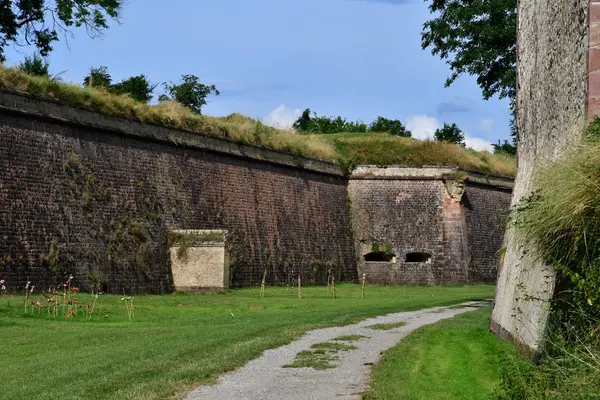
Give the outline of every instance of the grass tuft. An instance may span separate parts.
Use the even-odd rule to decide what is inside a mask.
[[[390,330],[392,329],[401,327],[406,325],[406,322],[402,322],[388,323],[376,324],[365,327],[367,328],[377,330]]]
[[[369,338],[369,337],[361,335],[355,334],[357,335],[345,335],[334,338],[331,340],[338,341],[356,341]]]
[[[316,349],[316,350],[320,349],[336,351],[347,351],[356,350],[357,348],[356,346],[339,343],[326,342],[324,343],[318,343],[311,346],[312,349]]]
[[[181,104],[172,101],[154,105],[138,102],[126,95],[116,95],[100,88],[90,88],[57,81],[44,77],[30,76],[15,68],[0,66],[0,87],[60,101],[70,105],[110,116],[133,119],[148,123],[186,129],[207,135],[231,139],[240,143],[258,145],[302,156],[326,160],[348,166],[363,164],[373,164],[382,165],[401,164],[413,166],[432,165],[450,165],[486,173],[491,173],[513,177],[516,172],[516,158],[466,149],[452,144],[399,137],[384,133],[347,133],[331,135],[304,135],[291,131],[272,128],[257,120],[235,113],[225,117],[214,117],[195,114]]]

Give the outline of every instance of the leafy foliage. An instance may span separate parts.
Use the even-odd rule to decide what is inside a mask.
[[[399,120],[391,120],[381,117],[369,125],[359,121],[353,122],[339,116],[334,118],[325,116],[318,116],[313,112],[311,116],[311,109],[306,109],[298,119],[294,123],[292,126],[296,131],[307,134],[331,134],[347,132],[352,133],[381,132],[386,132],[396,136],[410,137],[411,133],[403,125]]]
[[[50,76],[49,69],[49,63],[44,60],[40,55],[34,54],[32,57],[26,56],[24,61],[19,64],[18,68],[24,72],[31,75],[37,76],[48,77]]]
[[[411,132],[406,129],[402,123],[398,120],[392,120],[379,116],[376,121],[372,122],[369,127],[369,131],[374,132],[386,132],[396,136],[411,137]]]
[[[108,26],[108,19],[118,19],[123,5],[123,0],[20,0],[16,1],[6,0],[0,0],[0,61],[4,61],[4,49],[9,43],[33,45],[37,48],[42,56],[47,56],[53,48],[53,43],[59,40],[59,34],[68,33],[68,29],[75,27],[85,27],[89,35],[93,37],[99,36]]]
[[[151,84],[147,77],[143,75],[134,76],[124,80],[116,84],[112,85],[111,90],[118,94],[129,94],[134,100],[146,103],[150,101],[153,96],[153,92],[157,85],[155,84]]]
[[[429,11],[437,17],[425,22],[421,36],[423,49],[430,48],[432,53],[445,60],[450,67],[451,73],[444,85],[448,87],[464,74],[475,75],[484,99],[488,99],[497,94],[501,98],[509,98],[511,114],[510,126],[514,147],[517,141],[516,116],[516,48],[517,0],[431,0]]]
[[[313,112],[311,117],[311,109],[306,109],[298,119],[294,123],[292,126],[296,131],[303,133],[313,133],[330,134],[344,132],[367,132],[367,125],[361,122],[350,122],[339,116],[335,118],[324,116],[317,116],[317,114]]]
[[[112,83],[112,78],[106,66],[101,66],[96,68],[91,68],[88,76],[84,78],[83,85],[87,87],[102,88],[112,93],[119,94],[126,94],[135,100],[141,102],[146,103],[151,100],[153,96],[153,92],[157,85],[152,85],[146,76],[144,75],[133,76],[115,84]]]
[[[108,67],[105,66],[95,67],[90,68],[90,74],[84,78],[83,85],[86,87],[102,87],[106,89],[109,89],[112,83],[112,78],[108,71]]]
[[[498,144],[492,144],[494,151],[495,154],[505,154],[513,156],[516,155],[516,147],[515,145],[510,143],[506,140],[502,143],[498,140]]]
[[[446,86],[450,85],[460,76],[465,73],[477,76],[477,82],[482,90],[484,99],[488,99],[497,93],[500,98],[506,97],[514,98],[516,86],[516,0],[432,0],[428,10],[439,16],[426,22],[422,34],[422,48],[431,48],[432,54],[437,55],[446,60],[451,70],[451,75],[446,81]]]
[[[465,148],[465,140],[463,132],[459,129],[455,123],[451,125],[445,123],[443,127],[436,130],[434,134],[435,139],[440,142],[443,141],[459,145]]]
[[[195,113],[201,114],[202,106],[207,105],[206,98],[212,93],[218,96],[220,94],[215,85],[206,85],[202,84],[196,75],[182,75],[182,82],[178,84],[173,83],[165,84],[165,88],[169,95],[164,94],[159,97],[159,101],[164,102],[173,100],[185,106]]]

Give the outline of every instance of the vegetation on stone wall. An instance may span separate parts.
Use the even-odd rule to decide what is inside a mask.
[[[385,133],[314,135],[300,135],[293,132],[268,127],[259,121],[237,114],[219,118],[201,115],[174,101],[168,101],[153,105],[135,101],[130,97],[112,93],[102,88],[84,87],[38,76],[30,76],[17,69],[0,67],[0,87],[58,100],[80,108],[102,113],[109,116],[133,119],[146,123],[170,126],[187,129],[208,135],[230,139],[242,143],[258,145],[306,156],[327,160],[349,166],[361,164],[375,164],[379,165],[402,164],[417,166],[426,165],[454,165],[483,172],[514,176],[516,169],[516,162],[514,158],[466,149],[446,143],[438,143],[431,141],[422,141]]]
[[[544,260],[555,267],[558,277],[546,339],[546,353],[541,366],[537,368],[523,366],[513,363],[508,365],[512,368],[520,368],[521,374],[505,373],[506,398],[593,398],[600,384],[600,282],[600,118],[596,117],[588,129],[582,142],[576,146],[560,161],[552,163],[543,163],[536,171],[534,178],[537,190],[518,204],[511,217],[524,246],[533,244],[541,250]],[[521,379],[525,384],[516,381]]]

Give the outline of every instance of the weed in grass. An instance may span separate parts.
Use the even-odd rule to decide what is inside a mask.
[[[357,335],[345,335],[334,338],[331,340],[340,341],[355,341],[369,338],[369,337],[361,335],[355,334]]]
[[[365,327],[367,328],[377,330],[390,330],[392,329],[401,327],[406,325],[406,322],[399,321],[401,322],[376,324]]]
[[[318,343],[311,346],[312,349],[320,349],[336,351],[347,351],[356,350],[357,348],[356,346],[339,343],[325,342],[323,343]]]
[[[335,366],[332,362],[339,359],[338,352],[356,350],[357,346],[348,345],[340,343],[325,342],[312,345],[310,350],[303,351],[297,354],[296,359],[290,364],[284,365],[284,368],[300,368],[307,367],[319,370],[331,368],[335,368]]]

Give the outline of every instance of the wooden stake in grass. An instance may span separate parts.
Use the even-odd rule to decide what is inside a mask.
[[[302,295],[301,282],[301,278],[299,274],[298,276],[298,295],[299,299],[302,299]]]
[[[331,277],[331,269],[328,270],[327,283],[327,294],[328,298],[330,296],[330,292],[331,284],[330,285]]]
[[[25,291],[24,309],[24,312],[26,315],[27,311],[28,303],[29,291],[30,281],[28,280],[26,284]]]
[[[265,285],[267,270],[266,272],[266,267],[263,274],[263,277],[261,283],[259,298],[264,298]]]
[[[362,276],[362,298],[366,297],[365,296],[365,285],[366,277],[366,273],[363,273]]]
[[[332,293],[334,300],[336,297],[336,293],[335,280],[335,276],[332,275]]]

